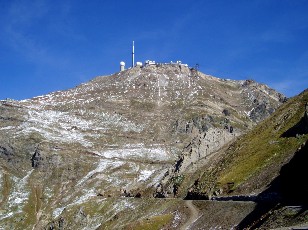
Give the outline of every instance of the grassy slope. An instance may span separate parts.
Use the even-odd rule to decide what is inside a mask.
[[[204,173],[201,179],[202,184],[201,188],[202,192],[206,192],[211,187],[228,187],[227,184],[233,184],[228,189],[235,190],[250,182],[257,185],[251,186],[245,192],[253,192],[253,190],[260,189],[267,185],[270,181],[279,171],[282,166],[304,142],[308,140],[308,134],[297,137],[280,137],[283,133],[298,123],[304,114],[305,105],[308,101],[308,90],[291,99],[280,107],[276,111],[273,115],[261,123],[251,131],[245,135],[241,137],[231,145],[216,167]],[[265,174],[264,178],[260,178],[260,174]],[[259,181],[254,181],[257,177]],[[241,191],[246,190],[241,187]],[[213,180],[216,184],[213,186]]]

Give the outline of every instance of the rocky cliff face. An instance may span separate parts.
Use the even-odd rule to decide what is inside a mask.
[[[56,92],[22,101],[5,100],[0,102],[0,181],[2,190],[0,194],[1,205],[0,216],[0,225],[17,229],[23,227],[40,229],[50,225],[61,226],[71,218],[65,211],[79,207],[87,208],[88,202],[99,197],[135,196],[152,197],[159,186],[163,186],[167,193],[173,193],[175,175],[180,176],[186,170],[194,170],[195,163],[210,156],[229,142],[249,129],[272,113],[285,101],[285,97],[264,85],[251,81],[236,81],[216,78],[178,64],[169,64],[134,68],[109,76],[96,78],[89,82],[69,90]],[[86,218],[85,227],[93,228],[131,204],[106,201],[110,210],[99,216],[84,217],[82,209],[78,209],[74,218]]]
[[[198,179],[196,183],[190,183],[191,187],[191,195],[203,194],[209,196],[216,196],[225,195],[232,196],[237,195],[244,196],[248,196],[252,194],[257,198],[271,197],[271,201],[277,199],[281,202],[288,202],[289,198],[283,198],[286,188],[291,193],[300,193],[307,190],[305,185],[300,182],[303,177],[307,174],[303,170],[303,164],[306,164],[305,155],[306,143],[308,139],[307,107],[308,97],[308,92],[307,90],[297,96],[290,99],[285,103],[266,120],[247,133],[241,136],[216,154],[216,159],[213,161],[203,162],[203,164],[199,164],[199,168],[203,168],[206,170],[199,170],[196,176]],[[288,177],[288,182],[282,182],[284,177]],[[298,194],[291,199],[299,198]],[[293,183],[298,185],[293,187]],[[283,187],[280,183],[284,183]]]

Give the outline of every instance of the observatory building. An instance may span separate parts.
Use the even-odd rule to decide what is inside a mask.
[[[183,64],[182,61],[176,61],[175,63],[171,61],[170,63],[159,63],[155,61],[150,60],[146,60],[144,63],[144,65],[142,62],[138,62],[138,61],[135,63],[134,41],[133,40],[132,49],[132,53],[131,60],[132,64],[131,68],[134,68],[135,66],[139,67],[148,66],[154,66],[171,65],[177,65],[181,67],[181,66],[188,67],[188,65],[187,64]],[[120,63],[120,71],[124,71],[125,69],[125,63],[126,62],[122,61]]]
[[[124,71],[125,69],[125,62],[121,61],[120,64],[120,71]]]

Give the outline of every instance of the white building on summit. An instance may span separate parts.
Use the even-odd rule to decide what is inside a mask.
[[[120,64],[120,71],[124,71],[125,69],[125,62],[121,61]]]
[[[167,63],[159,63],[155,61],[150,60],[146,60],[144,63],[144,64],[141,62],[136,62],[135,64],[135,55],[134,42],[133,40],[132,53],[132,68],[136,66],[140,67],[145,66],[153,66],[170,65],[176,65],[188,67],[188,65],[187,64],[183,64],[182,61],[171,62]],[[125,69],[125,62],[121,61],[120,64],[120,71],[124,71]]]
[[[155,61],[147,60],[146,60],[144,65],[146,66],[151,65],[156,65],[156,62]]]

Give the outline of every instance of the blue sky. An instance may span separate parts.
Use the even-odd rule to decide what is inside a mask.
[[[302,0],[193,0],[158,0],[154,1],[128,0],[94,0],[90,1],[72,0],[0,0],[0,98],[25,99],[59,90],[69,89],[100,75],[109,75],[118,71],[120,61],[125,61],[128,66],[131,62],[131,44],[135,40],[135,61],[143,61],[148,59],[163,62],[181,60],[193,67],[198,62],[200,71],[217,77],[233,79],[252,79],[264,83],[289,96],[293,96],[308,88],[308,0]]]

